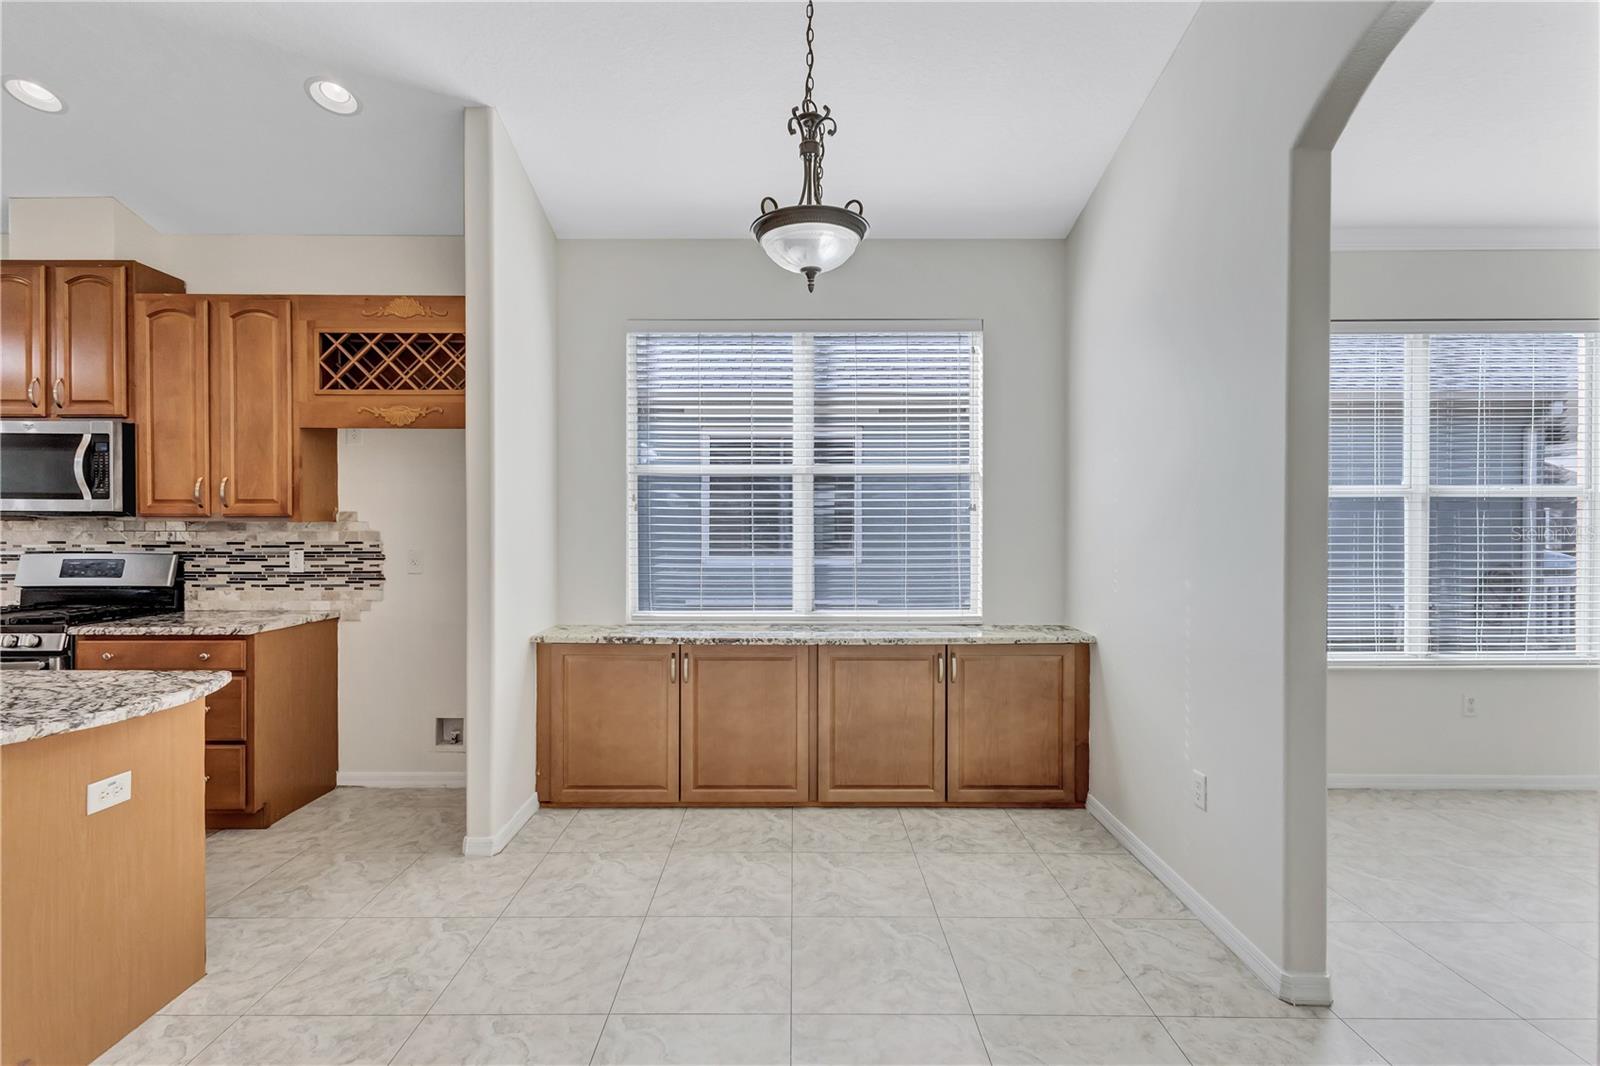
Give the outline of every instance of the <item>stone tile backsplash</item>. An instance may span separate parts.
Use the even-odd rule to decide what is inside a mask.
[[[305,523],[265,519],[238,521],[125,518],[14,518],[0,523],[0,604],[15,604],[20,594],[15,584],[16,563],[24,551],[83,551],[176,550],[183,558],[188,609],[294,609],[337,611],[347,620],[356,618],[383,595],[385,557],[380,534],[350,512],[341,512],[334,523]],[[305,571],[290,573],[290,551],[294,548],[305,549]]]

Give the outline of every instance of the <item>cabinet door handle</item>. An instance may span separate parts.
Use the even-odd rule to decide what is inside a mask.
[[[57,408],[65,407],[64,396],[64,379],[58,377],[55,381],[52,392],[54,403]]]
[[[690,678],[690,660],[687,652],[682,652],[682,668],[681,675],[684,682],[687,683]]]
[[[944,683],[945,679],[945,656],[941,651],[936,657],[936,679],[938,683]]]
[[[102,661],[109,661],[113,659],[115,655],[111,652],[107,651],[101,654]]]
[[[203,506],[202,493],[202,489],[205,478],[203,476],[196,478],[192,494],[193,503],[197,506]]]
[[[669,658],[669,679],[670,683],[676,684],[678,680],[678,657],[675,651]]]
[[[948,653],[949,660],[948,671],[948,675],[951,682],[957,681],[957,658],[955,653],[952,651]]]
[[[226,476],[222,478],[219,487],[219,499],[224,507],[230,506],[230,502],[228,498],[228,486],[230,478]]]
[[[203,662],[205,661],[209,661],[211,657],[211,653],[202,651],[198,655],[199,660]]]
[[[27,388],[27,397],[28,401],[32,407],[37,408],[40,406],[38,394],[41,382],[39,378],[35,377],[29,381]]]

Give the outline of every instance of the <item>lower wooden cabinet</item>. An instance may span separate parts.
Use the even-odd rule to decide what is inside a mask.
[[[541,801],[571,805],[1017,804],[1082,805],[1088,783],[1088,645],[543,645],[538,650],[538,770]]]

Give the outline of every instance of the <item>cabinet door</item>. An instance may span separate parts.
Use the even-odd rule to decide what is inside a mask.
[[[230,516],[289,516],[292,510],[294,464],[291,396],[290,303],[286,299],[212,299],[213,473],[216,479],[216,514]]]
[[[677,645],[620,646],[557,645],[550,647],[548,689],[551,702],[551,802],[638,804],[675,803],[679,798],[679,686],[676,682]]]
[[[51,321],[48,384],[55,415],[110,418],[126,417],[129,411],[128,396],[127,338],[129,329],[127,268],[123,266],[83,266],[62,265],[49,267]]]
[[[46,335],[46,271],[44,265],[6,264],[0,270],[0,416],[40,419],[48,414],[48,396],[45,341]]]
[[[823,802],[897,803],[936,802],[945,796],[945,687],[942,677],[943,646],[839,646],[818,649],[817,712],[818,716],[817,799]]]
[[[789,646],[686,646],[681,654],[682,720],[682,799],[686,802],[727,803],[793,803],[806,801],[809,793],[810,677],[808,648]]]
[[[987,645],[951,647],[949,660],[948,799],[953,802],[1013,803],[1058,803],[1074,801],[1078,748],[1075,719],[1077,683],[1075,645]]]
[[[193,517],[211,515],[209,392],[208,303],[202,298],[181,296],[137,297],[134,336],[134,360],[138,514],[148,516]]]

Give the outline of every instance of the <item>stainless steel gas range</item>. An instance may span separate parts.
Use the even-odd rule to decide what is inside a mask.
[[[126,619],[183,609],[182,560],[173,552],[89,553],[29,553],[20,558],[15,579],[22,592],[19,605],[0,608],[0,670],[39,670],[70,669],[74,666],[72,627],[90,623]]]

